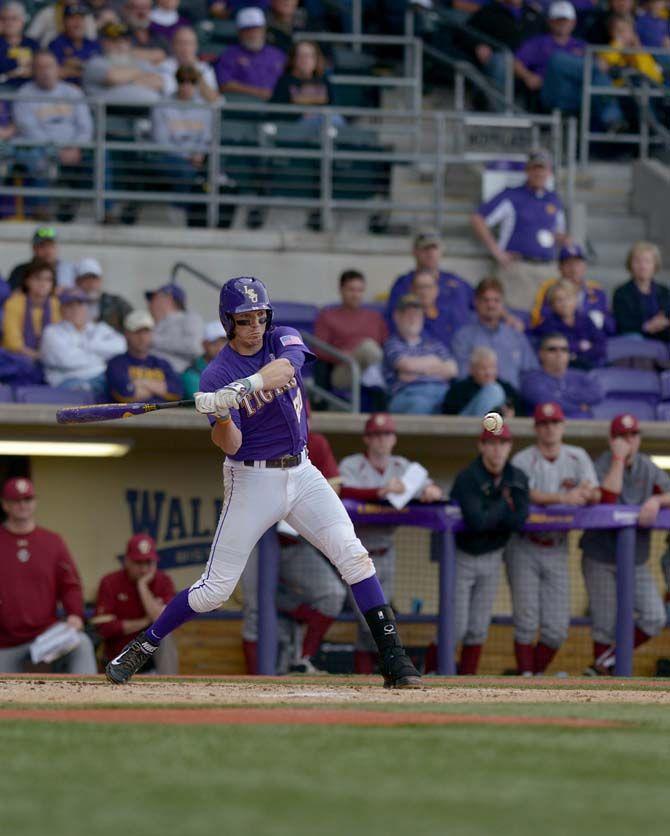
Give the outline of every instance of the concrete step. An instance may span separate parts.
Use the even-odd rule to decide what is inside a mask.
[[[638,240],[645,237],[646,232],[646,223],[642,217],[629,214],[619,214],[588,212],[588,235],[590,240]]]

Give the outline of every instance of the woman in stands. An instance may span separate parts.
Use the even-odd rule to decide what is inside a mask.
[[[539,340],[546,335],[559,333],[564,335],[568,340],[570,352],[570,364],[573,368],[590,369],[604,364],[606,354],[605,335],[595,324],[589,314],[578,311],[579,301],[576,286],[568,279],[561,279],[550,289],[548,296],[551,312],[538,327],[532,330],[531,334]]]
[[[326,106],[334,103],[332,89],[325,73],[325,59],[318,45],[314,41],[302,40],[295,43],[289,53],[286,69],[276,84],[271,100],[275,104],[289,104],[309,106]],[[303,121],[311,117],[303,115]]]
[[[3,311],[3,348],[17,355],[17,359],[26,361],[27,382],[37,382],[36,378],[42,378],[39,364],[39,346],[44,328],[49,324],[60,321],[60,305],[55,293],[56,280],[53,266],[44,260],[34,259],[27,267],[20,290],[15,291],[6,301]]]
[[[657,246],[649,242],[639,241],[631,248],[625,265],[631,274],[631,279],[616,289],[613,298],[613,310],[618,334],[638,334],[647,338],[661,340],[666,342],[670,341],[670,289],[654,280],[661,267],[661,256]]]

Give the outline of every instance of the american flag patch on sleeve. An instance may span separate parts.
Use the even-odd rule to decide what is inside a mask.
[[[280,337],[280,341],[283,346],[298,345],[304,345],[302,339],[297,335],[292,334],[288,334]]]

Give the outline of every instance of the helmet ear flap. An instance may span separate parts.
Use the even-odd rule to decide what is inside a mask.
[[[235,330],[235,322],[233,317],[229,312],[225,312],[221,318],[222,319],[222,323],[226,331],[227,339],[229,340],[233,338]]]
[[[273,312],[272,308],[270,308],[266,310],[267,319],[265,332],[267,333],[271,329],[272,325],[273,316]]]

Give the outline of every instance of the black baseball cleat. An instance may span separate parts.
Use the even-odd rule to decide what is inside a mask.
[[[114,684],[124,684],[147,663],[157,648],[157,646],[148,641],[144,632],[138,635],[134,640],[127,644],[118,656],[107,664],[105,671],[107,679]]]
[[[421,677],[403,647],[391,647],[380,658],[380,667],[384,680],[384,688],[421,688]]]

